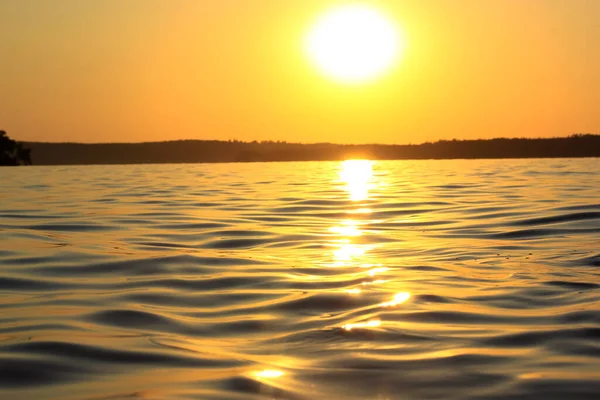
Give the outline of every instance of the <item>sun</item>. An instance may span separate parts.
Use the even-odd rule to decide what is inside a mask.
[[[347,83],[358,83],[374,79],[380,76],[389,69],[398,60],[404,44],[398,28],[391,19],[387,18],[383,13],[372,7],[364,5],[347,5],[334,8],[319,17],[307,34],[305,42],[305,51],[321,72],[333,79]]]

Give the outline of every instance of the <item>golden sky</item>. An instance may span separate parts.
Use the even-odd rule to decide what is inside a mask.
[[[0,0],[0,127],[15,139],[32,141],[129,142],[186,139],[284,140],[298,142],[387,143],[414,143],[442,139],[561,136],[579,132],[600,133],[600,0],[373,0],[367,1],[299,0]],[[396,23],[407,43],[398,64],[374,81],[350,85],[332,80],[319,72],[303,51],[303,40],[314,21],[334,5],[346,3],[371,4]]]

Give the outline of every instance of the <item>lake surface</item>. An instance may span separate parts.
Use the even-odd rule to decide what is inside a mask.
[[[531,160],[347,162],[43,167],[2,168],[0,179],[0,399],[220,399],[400,400],[428,399],[600,399],[600,159]]]

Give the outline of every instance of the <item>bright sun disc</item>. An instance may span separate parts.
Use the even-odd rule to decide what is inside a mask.
[[[362,5],[348,5],[335,8],[321,16],[309,32],[305,45],[307,53],[321,71],[332,78],[345,82],[360,82],[378,77],[395,62],[399,55],[402,45],[399,31],[392,21],[374,8]]]

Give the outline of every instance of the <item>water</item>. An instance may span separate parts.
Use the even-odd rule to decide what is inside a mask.
[[[0,391],[1,399],[334,399],[600,399],[600,159],[429,161],[48,167],[0,169]]]

